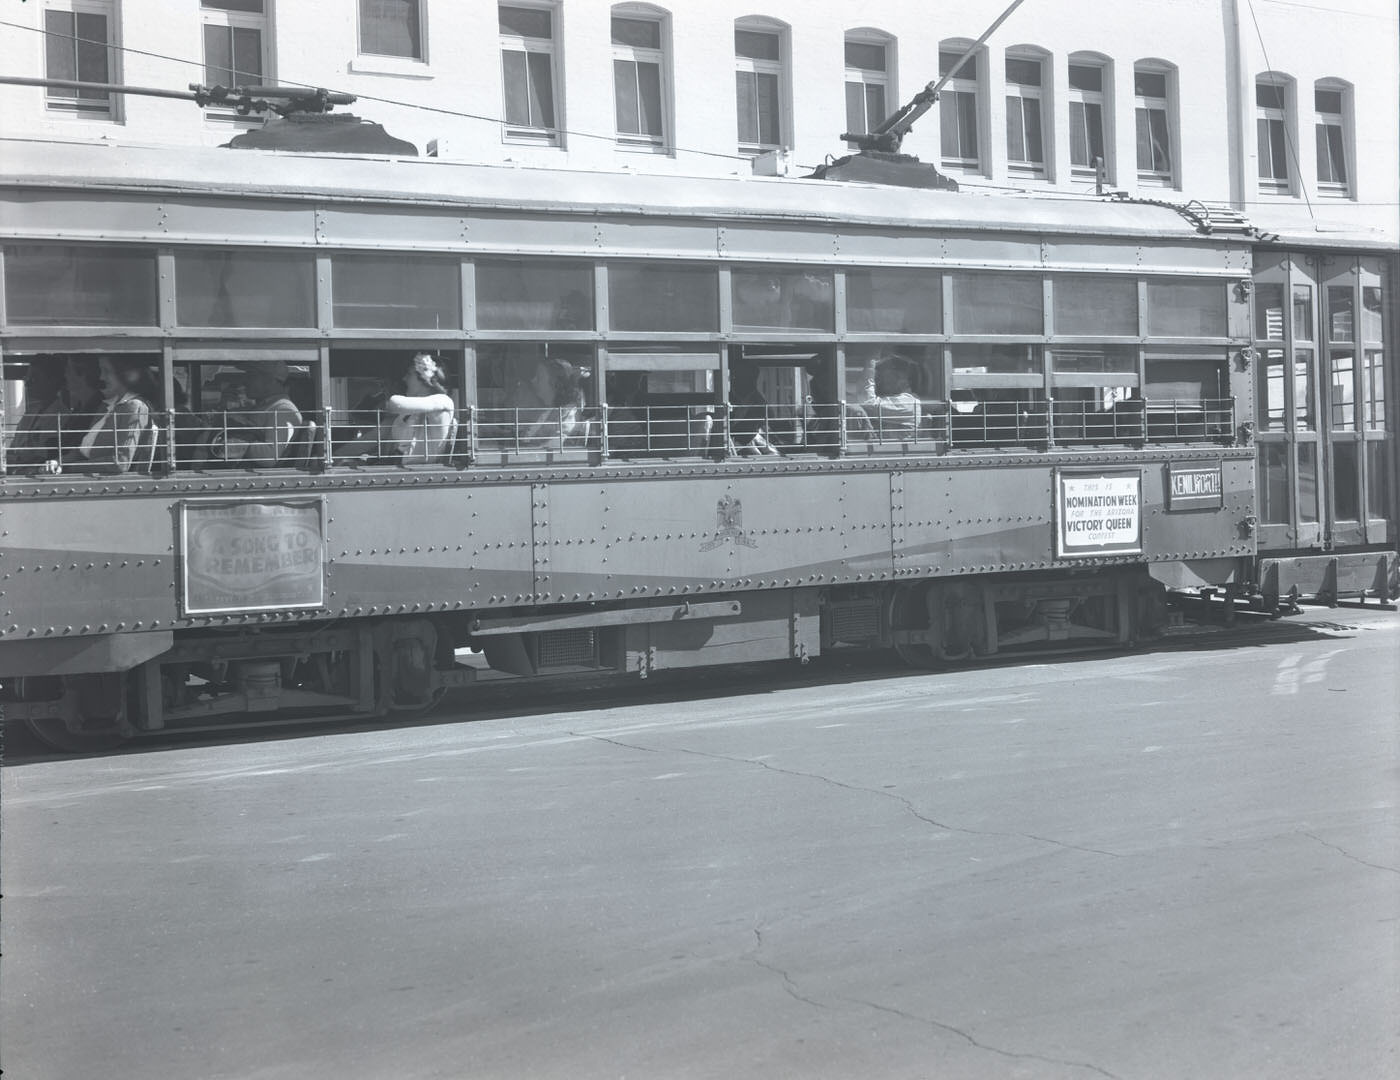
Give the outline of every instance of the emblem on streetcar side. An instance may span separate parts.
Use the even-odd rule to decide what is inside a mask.
[[[717,501],[716,512],[716,531],[713,537],[701,545],[700,551],[710,551],[722,545],[725,541],[732,540],[735,544],[751,548],[757,548],[757,542],[742,529],[742,504],[740,500],[726,494]]]

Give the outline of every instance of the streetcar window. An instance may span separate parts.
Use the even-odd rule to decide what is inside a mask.
[[[1279,283],[1261,283],[1256,285],[1255,302],[1255,339],[1261,341],[1284,341],[1284,312],[1283,285]]]
[[[1053,369],[1057,382],[1063,377],[1074,377],[1082,381],[1092,379],[1097,383],[1107,381],[1120,381],[1123,374],[1137,374],[1137,351],[1130,348],[1113,348],[1073,347],[1068,349],[1056,348],[1053,355]]]
[[[185,326],[222,327],[315,327],[315,259],[308,253],[231,250],[185,251],[176,253],[176,307],[178,323]]]
[[[477,406],[474,412],[478,448],[510,454],[525,451],[556,451],[586,448],[597,431],[597,395],[592,346],[532,342],[486,343],[477,349]]]
[[[732,273],[733,321],[735,330],[768,331],[799,329],[830,332],[834,329],[834,282],[830,272],[787,268],[736,268]]]
[[[1147,333],[1152,336],[1167,337],[1226,337],[1227,285],[1218,281],[1162,280],[1147,281]]]
[[[608,270],[609,314],[611,329],[621,331],[693,332],[716,332],[719,328],[718,275],[714,268],[653,264],[640,265],[612,265]]]
[[[1056,334],[1138,335],[1138,301],[1136,280],[1131,278],[1095,276],[1058,277],[1053,284],[1054,330]]]
[[[853,269],[846,272],[848,330],[855,332],[933,334],[942,333],[942,276],[936,272],[894,269]]]
[[[1043,333],[1043,300],[1041,280],[1038,276],[988,273],[957,273],[952,277],[952,296],[951,331],[958,334],[1030,334],[1039,335]]]
[[[904,441],[941,438],[945,435],[947,407],[944,387],[942,350],[941,346],[849,346],[846,351],[845,382],[848,438],[858,441]]]
[[[1012,375],[1042,377],[1044,368],[1042,346],[1036,345],[981,344],[959,344],[952,348],[954,381],[955,385],[974,385],[974,381],[965,377]]]
[[[593,329],[593,268],[585,263],[536,260],[490,260],[477,262],[475,270],[478,326],[484,329],[581,331]]]
[[[1381,342],[1383,338],[1383,311],[1382,307],[1383,293],[1380,287],[1363,285],[1361,292],[1362,296],[1361,322],[1362,340],[1369,342]]]
[[[459,264],[456,259],[387,255],[343,255],[332,258],[333,321],[337,327],[391,329],[458,329],[462,326]]]
[[[609,351],[606,382],[608,453],[620,456],[699,456],[715,450],[719,436],[716,407],[720,358],[718,351],[702,353],[658,347]]]
[[[1258,369],[1258,387],[1257,420],[1260,430],[1282,430],[1286,425],[1285,381],[1286,377],[1285,354],[1283,349],[1264,349],[1261,353]]]
[[[154,250],[139,248],[63,245],[6,245],[5,250],[5,296],[8,322],[13,325],[152,326],[157,324],[156,258]]]

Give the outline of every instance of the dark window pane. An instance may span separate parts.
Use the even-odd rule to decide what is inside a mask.
[[[1258,83],[1256,87],[1256,103],[1258,107],[1281,110],[1285,108],[1285,88],[1281,85],[1269,83]]]
[[[1053,282],[1054,329],[1056,334],[1077,334],[1138,335],[1137,283],[1135,279],[1103,277],[1060,277]]]
[[[757,121],[759,142],[766,145],[778,145],[781,140],[781,133],[778,77],[774,74],[758,73],[756,77],[756,93]]]
[[[1296,443],[1298,458],[1298,514],[1300,522],[1309,524],[1319,522],[1318,464],[1316,443]]]
[[[45,245],[18,245],[5,247],[5,293],[8,321],[14,325],[156,326],[156,273],[155,252],[147,249]]]
[[[960,334],[988,333],[993,334],[1042,334],[1043,328],[1042,286],[1039,277],[999,274],[958,273],[952,276],[952,332]]]
[[[204,29],[205,79],[212,85],[231,86],[237,84],[233,72],[232,44],[231,27],[205,24]]]
[[[418,0],[360,0],[360,51],[367,54],[393,56],[418,59],[422,57],[418,4]]]
[[[552,39],[552,14],[548,9],[514,7],[501,5],[498,10],[500,33],[544,39]]]
[[[939,57],[939,76],[947,75],[963,54],[963,50],[940,50]],[[977,57],[976,53],[968,58],[958,70],[954,78],[973,80],[977,79]]]
[[[1040,119],[1040,101],[1033,99],[1022,99],[1025,139],[1025,161],[1037,164],[1043,164],[1042,137]]]
[[[619,133],[630,134],[639,134],[641,130],[636,79],[636,64],[631,61],[614,59],[614,79],[616,122],[616,128]]]
[[[866,85],[865,90],[865,99],[867,127],[872,128],[879,125],[886,118],[885,91],[884,86],[874,85]]]
[[[1093,165],[1095,158],[1103,158],[1102,110],[1100,105],[1077,102],[1070,102],[1071,135],[1071,156],[1073,165],[1088,167]]]
[[[1383,293],[1381,287],[1362,285],[1361,336],[1363,341],[1372,342],[1380,342],[1384,341],[1383,320]]]
[[[845,62],[847,67],[870,71],[878,71],[882,72],[886,70],[886,48],[882,45],[847,41],[845,45]]]
[[[718,274],[714,268],[650,265],[613,265],[608,272],[611,328],[622,331],[695,332],[714,332],[718,330]]]
[[[1313,340],[1313,321],[1312,286],[1304,284],[1295,284],[1292,289],[1293,332],[1296,343],[1307,343]]]
[[[238,27],[233,29],[233,53],[235,76],[239,83],[251,85],[261,84],[262,72],[261,32],[255,29]]]
[[[942,153],[945,158],[975,161],[978,155],[976,101],[976,94],[968,92],[945,92],[941,96],[940,120]]]
[[[1142,97],[1159,98],[1166,98],[1166,77],[1165,73],[1160,73],[1137,71],[1135,75],[1135,95]]]
[[[76,15],[78,79],[84,81],[109,82],[107,35],[107,20],[105,15],[81,12]],[[94,94],[105,97],[101,92],[82,91],[79,93]]]
[[[560,263],[530,260],[481,261],[476,265],[477,323],[482,329],[558,330],[589,330],[593,328],[593,275],[591,266],[575,263]]]
[[[1006,100],[1007,120],[1007,157],[1010,162],[1026,161],[1024,134],[1024,120],[1021,97],[1008,96]]]
[[[661,89],[660,68],[658,64],[642,62],[637,64],[637,74],[641,132],[650,136],[661,137],[664,132]]]
[[[1390,479],[1389,454],[1389,443],[1369,440],[1366,444],[1367,492],[1368,516],[1373,519],[1393,518],[1393,511],[1389,504]]]
[[[456,260],[406,256],[379,255],[351,256],[334,256],[332,270],[333,319],[336,327],[398,329],[456,329],[461,328],[459,270]]]
[[[733,321],[735,329],[763,330],[804,329],[830,332],[834,326],[834,293],[832,276],[827,272],[815,270],[809,271],[776,268],[772,269],[735,269],[732,274]]]
[[[1137,351],[1130,348],[1099,348],[1071,346],[1067,349],[1057,346],[1054,351],[1053,364],[1055,373],[1086,374],[1092,373],[1133,374],[1137,371]]]
[[[1314,407],[1314,366],[1312,349],[1295,349],[1293,398],[1294,418],[1294,427],[1299,430],[1316,430],[1316,415]]]
[[[1339,521],[1358,521],[1360,516],[1359,456],[1357,443],[1346,441],[1334,441],[1332,445],[1332,485],[1335,515]]]
[[[755,59],[777,61],[781,59],[781,39],[778,33],[736,29],[735,34],[735,52],[737,56]]]
[[[736,71],[737,120],[739,142],[743,144],[754,144],[758,142],[757,102],[756,73],[745,71]]]
[[[1042,79],[1042,67],[1040,61],[1008,58],[1005,63],[1006,71],[1006,82],[1014,84],[1036,86],[1040,86]]]
[[[46,74],[49,79],[75,80],[77,76],[74,14],[70,12],[49,9],[44,11],[45,23]],[[49,96],[72,96],[70,91],[50,88]]]
[[[552,58],[549,54],[532,52],[527,54],[529,78],[530,110],[534,126],[553,129],[555,123],[554,116],[552,82]]]
[[[177,322],[186,326],[223,327],[311,327],[315,325],[315,264],[310,254],[231,250],[178,252],[176,256],[176,300]]]
[[[661,30],[660,23],[656,21],[618,17],[613,17],[611,21],[611,37],[614,44],[636,48],[661,49]]]
[[[941,274],[915,270],[853,269],[846,273],[848,330],[859,332],[925,333],[934,334],[942,332]]]
[[[1261,481],[1260,485],[1261,519],[1266,524],[1285,525],[1290,523],[1290,478],[1288,464],[1288,444],[1271,442],[1260,445],[1260,461]]]
[[[1315,93],[1315,110],[1320,113],[1340,114],[1342,110],[1342,92],[1334,90],[1325,90],[1317,89]]]
[[[856,82],[849,82],[845,84],[846,96],[846,131],[854,133],[864,133],[868,130],[866,124],[863,84]]]
[[[1071,64],[1069,68],[1069,84],[1071,88],[1088,91],[1102,91],[1102,68],[1096,66]]]
[[[1330,380],[1329,393],[1331,412],[1331,423],[1334,430],[1354,431],[1357,427],[1355,392],[1356,371],[1354,354],[1351,350],[1335,351],[1330,356]]]
[[[529,83],[527,77],[526,52],[503,49],[502,60],[505,122],[512,126],[531,126]]]
[[[262,13],[264,9],[264,0],[201,0],[201,7],[207,9],[255,13]]]
[[[1211,281],[1201,282],[1179,280],[1173,281],[1148,280],[1147,289],[1147,331],[1149,335],[1169,337],[1223,337],[1227,334],[1226,321],[1227,289],[1224,283]]]

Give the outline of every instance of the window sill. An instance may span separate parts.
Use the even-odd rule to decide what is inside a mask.
[[[368,55],[360,55],[347,64],[347,71],[351,73],[421,80],[431,80],[434,76],[425,60]]]
[[[1173,177],[1156,174],[1147,174],[1139,173],[1137,177],[1138,187],[1173,190],[1178,187]]]
[[[559,148],[560,140],[558,132],[550,129],[507,128],[503,131],[502,142],[511,145],[537,146],[547,148]]]
[[[628,136],[618,136],[616,148],[620,152],[664,156],[671,156],[672,148],[662,143],[641,140],[632,138]]]
[[[1317,189],[1317,197],[1331,200],[1344,201],[1352,201],[1355,197],[1348,187],[1344,185],[1327,185],[1320,182]]]

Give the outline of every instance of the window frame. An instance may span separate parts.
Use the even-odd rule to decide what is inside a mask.
[[[1096,179],[1097,173],[1093,163],[1092,142],[1088,136],[1088,107],[1095,106],[1099,109],[1099,145],[1106,179],[1112,182],[1112,159],[1110,139],[1113,128],[1111,120],[1112,84],[1111,62],[1097,56],[1072,56],[1068,59],[1066,88],[1070,171],[1075,179]],[[1073,114],[1077,106],[1084,109],[1084,124],[1087,162],[1082,164],[1074,162],[1075,146]],[[1075,68],[1096,70],[1099,74],[1100,90],[1084,90],[1073,85],[1073,73]]]
[[[983,175],[985,153],[983,95],[982,80],[988,54],[986,48],[977,48],[969,60],[978,66],[971,77],[965,76],[966,66],[945,83],[938,102],[940,137],[940,165],[942,169],[969,175]],[[943,138],[948,120],[945,110],[954,104],[958,108],[955,117],[960,149],[966,149],[962,121],[964,115],[960,100],[968,96],[972,102],[972,121],[971,130],[974,155],[953,156],[944,152]],[[952,53],[955,60],[968,50],[971,42],[952,40],[938,43],[940,79],[943,70],[942,53]]]
[[[1138,185],[1176,188],[1180,186],[1178,126],[1175,122],[1176,68],[1158,62],[1140,61],[1134,65],[1134,105],[1135,129],[1139,128],[1145,114],[1151,138],[1151,114],[1160,112],[1166,138],[1167,169],[1155,168],[1155,160],[1145,168],[1140,156],[1135,152]],[[1162,76],[1164,97],[1138,93],[1136,82],[1139,75]]]
[[[1319,151],[1316,162],[1316,189],[1319,195],[1340,198],[1353,198],[1352,178],[1354,157],[1351,136],[1353,128],[1350,119],[1352,105],[1351,86],[1338,80],[1324,79],[1314,83],[1315,136],[1322,137],[1325,131],[1337,130],[1343,175],[1340,180],[1330,177],[1324,180],[1322,156]],[[1339,106],[1337,112],[1325,111],[1317,107],[1316,98],[1319,93],[1338,94]],[[1317,151],[1321,150],[1323,144],[1318,140]],[[1331,142],[1329,137],[1328,144],[1330,158]]]
[[[115,0],[46,0],[40,9],[40,22],[44,40],[43,69],[46,78],[58,78],[49,72],[47,48],[48,37],[47,16],[50,11],[72,14],[74,18],[73,44],[75,81],[121,82],[120,24]],[[121,122],[121,96],[109,93],[100,104],[97,98],[85,99],[92,104],[86,105],[76,89],[46,88],[44,97],[45,113],[51,116],[67,116],[77,120]],[[77,18],[80,14],[104,16],[106,24],[106,79],[84,81],[77,59]]]
[[[501,119],[503,142],[553,146],[562,146],[562,104],[558,38],[558,22],[559,10],[556,5],[524,2],[497,3],[498,33],[498,50],[501,66],[501,88],[502,96]],[[546,55],[549,59],[551,124],[511,124],[507,117],[506,102],[508,95],[504,55],[508,52],[522,52],[526,56],[527,76],[530,55]],[[499,13],[502,8],[514,8],[546,12],[550,17],[550,35],[548,39],[499,31]]]
[[[614,74],[614,128],[616,141],[621,149],[666,154],[672,153],[672,97],[670,69],[670,21],[668,15],[658,9],[640,8],[623,4],[612,7],[609,14],[610,43]],[[660,133],[655,135],[641,132],[623,132],[619,123],[619,103],[616,96],[616,74],[618,62],[632,64],[639,102],[642,94],[639,75],[641,64],[656,66],[659,91],[657,109],[661,127]],[[626,45],[611,39],[611,24],[614,19],[653,23],[657,27],[658,47],[652,48]]]
[[[846,33],[843,42],[844,84],[847,99],[846,132],[854,134],[867,134],[892,114],[891,100],[896,99],[894,75],[895,57],[895,40],[892,36],[873,30],[853,30]],[[851,44],[878,48],[883,52],[884,64],[882,69],[867,68],[851,62],[848,54]],[[851,126],[850,94],[853,87],[859,88],[863,121],[859,129]],[[870,92],[874,88],[880,92],[880,117],[872,117],[870,110]],[[847,145],[853,148],[859,144],[848,140]]]
[[[1267,72],[1257,76],[1254,82],[1255,96],[1256,157],[1258,162],[1257,177],[1258,190],[1263,194],[1290,195],[1294,190],[1296,170],[1288,159],[1294,157],[1292,133],[1290,129],[1290,114],[1297,111],[1289,106],[1294,100],[1293,81],[1281,73]],[[1282,104],[1277,106],[1259,104],[1258,95],[1263,88],[1270,88],[1278,91]],[[1282,150],[1282,162],[1275,161],[1277,148]],[[1276,138],[1279,146],[1273,146]]]
[[[426,66],[429,58],[428,45],[428,0],[414,0],[418,20],[417,55],[406,56],[399,54],[373,52],[365,49],[363,7],[365,0],[360,0],[356,5],[356,24],[357,28],[356,55],[363,63],[351,65],[355,70],[378,71],[393,70],[400,66],[407,70],[415,70]]]
[[[788,147],[787,135],[790,129],[788,62],[791,53],[788,27],[769,20],[757,21],[739,19],[734,22],[734,31],[761,34],[775,38],[778,44],[778,59],[774,60],[742,56],[735,43],[734,59],[736,76],[742,74],[754,74],[756,88],[758,76],[768,75],[775,78],[777,103],[775,113],[776,141],[766,142],[762,140],[761,118],[758,114],[753,117],[758,141],[745,141],[742,137],[742,128],[736,84],[736,131],[738,151],[741,155],[756,156]]]
[[[1051,69],[1045,54],[1023,50],[1008,50],[1004,57],[1004,65],[1007,69],[1012,62],[1034,64],[1039,68],[1040,80],[1036,85],[1012,81],[1009,71],[1005,71],[1004,92],[1006,107],[1007,168],[1009,175],[1025,178],[1046,179],[1051,176],[1050,130],[1047,126],[1048,104],[1050,97],[1045,84]],[[1026,103],[1033,100],[1036,104],[1040,161],[1028,157],[1018,158],[1012,156],[1012,102],[1016,102],[1020,121],[1020,152],[1028,153],[1029,140],[1026,122]]]
[[[204,29],[209,26],[227,28],[231,35],[235,29],[251,29],[259,32],[260,77],[260,85],[270,85],[276,82],[271,66],[270,0],[261,0],[263,9],[260,13],[236,11],[206,6],[206,0],[199,0],[200,26],[205,78],[208,82],[209,63],[204,38]],[[221,123],[234,122],[260,126],[262,118],[255,115],[240,115],[232,106],[209,106],[204,111],[205,120]],[[229,56],[236,61],[231,47]]]

